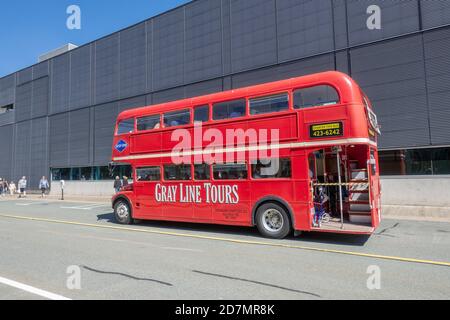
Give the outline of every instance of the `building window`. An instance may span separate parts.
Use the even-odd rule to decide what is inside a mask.
[[[89,167],[59,168],[52,168],[51,171],[53,181],[58,181],[62,180],[69,181],[90,181],[113,180],[117,175],[121,178],[125,177],[132,178],[132,170],[131,166],[127,165],[123,165],[119,166],[115,166],[111,173],[108,166]]]
[[[236,118],[244,116],[246,114],[245,109],[246,111],[246,99],[238,100],[214,104],[213,111],[213,120],[219,120]]]
[[[288,94],[284,94],[267,97],[251,99],[250,102],[250,114],[253,115],[263,114],[270,113],[286,111],[289,107],[289,103]]]
[[[317,106],[321,106],[337,104],[339,101],[339,97],[337,91],[332,87],[328,85],[321,85],[312,87],[305,88],[294,91],[294,108],[296,109],[312,107]]]
[[[14,104],[8,104],[10,105],[0,106],[0,114],[6,113],[14,109]]]
[[[392,150],[386,151],[379,151],[380,175],[437,175],[450,174],[450,148],[428,148],[426,149]]]

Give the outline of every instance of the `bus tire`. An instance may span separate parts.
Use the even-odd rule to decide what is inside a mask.
[[[128,202],[122,199],[120,199],[115,203],[114,208],[114,215],[116,222],[121,223],[119,224],[129,225],[133,223],[133,220],[130,206]]]
[[[269,238],[282,239],[286,237],[290,233],[292,228],[290,219],[287,210],[282,206],[276,203],[270,202],[261,205],[257,210],[256,215],[256,224],[259,231],[262,235]]]

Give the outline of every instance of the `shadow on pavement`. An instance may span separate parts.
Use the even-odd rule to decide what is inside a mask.
[[[136,225],[146,227],[153,227],[169,231],[194,232],[205,234],[212,233],[217,233],[223,235],[231,235],[248,238],[252,238],[252,240],[261,241],[266,239],[260,235],[256,227],[249,227],[233,226],[208,224],[162,221],[150,221],[138,220]],[[302,232],[302,234],[296,237],[292,234],[280,241],[287,240],[301,242],[331,244],[354,246],[363,246],[371,236],[365,235],[337,234],[322,232]],[[109,223],[117,224],[112,213],[110,213],[97,215],[97,221],[105,221]],[[277,241],[272,239],[270,240]]]

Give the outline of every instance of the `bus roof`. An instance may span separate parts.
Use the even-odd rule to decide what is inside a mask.
[[[341,103],[346,104],[354,102],[361,102],[362,98],[360,88],[352,78],[341,72],[333,71],[319,73],[277,81],[220,92],[158,104],[131,109],[121,112],[118,117],[118,121],[126,119],[177,110],[184,107],[201,106],[213,102],[218,102],[251,96],[256,96],[264,94],[269,94],[285,90],[322,85],[330,85],[334,87],[339,94]]]

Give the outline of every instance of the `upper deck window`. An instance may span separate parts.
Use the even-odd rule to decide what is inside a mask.
[[[305,88],[294,91],[294,108],[296,109],[312,107],[317,106],[323,106],[337,104],[339,101],[339,96],[336,90],[332,87],[328,85],[321,85],[312,87]]]
[[[158,115],[152,115],[154,116],[150,116],[139,118],[137,120],[137,130],[140,131],[151,130],[160,128],[160,116]]]
[[[250,114],[253,115],[263,114],[275,112],[281,112],[289,109],[289,101],[287,93],[283,94],[260,98],[250,99]]]
[[[237,118],[245,116],[246,112],[246,99],[237,100],[214,104],[213,115],[213,120],[219,120]]]
[[[134,125],[135,123],[134,118],[130,118],[132,119],[126,119],[119,122],[117,131],[117,135],[132,133],[134,132]]]
[[[207,105],[205,106],[200,106],[195,108],[194,111],[194,122],[203,123],[203,122],[207,122],[209,119],[209,106]]]
[[[189,109],[188,109],[180,111],[172,112],[164,114],[164,125],[166,128],[171,127],[186,125],[190,123],[190,118],[191,118]]]

